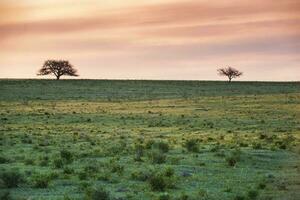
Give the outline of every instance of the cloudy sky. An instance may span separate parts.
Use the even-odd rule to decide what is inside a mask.
[[[39,0],[0,0],[0,78],[37,78],[36,73],[46,59],[68,59],[78,70],[81,78],[132,79],[176,79],[219,80],[224,79],[217,75],[216,69],[226,66],[232,66],[241,70],[245,75],[239,80],[300,81],[300,0],[294,0],[167,0]]]

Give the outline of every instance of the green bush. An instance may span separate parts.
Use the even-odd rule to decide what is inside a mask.
[[[148,153],[149,160],[154,164],[160,164],[165,163],[166,159],[166,155],[165,154],[161,152],[156,150],[152,150],[152,151]]]
[[[155,141],[151,139],[152,140],[148,140],[145,145],[146,147],[146,149],[151,149],[153,144],[155,143]]]
[[[111,167],[111,172],[114,173],[120,174],[119,175],[123,173],[124,169],[124,166],[123,166],[119,164],[114,162],[114,163],[111,164],[110,169]]]
[[[226,161],[228,165],[232,167],[235,166],[238,161],[240,161],[241,153],[242,152],[238,149],[236,149],[231,152],[230,153],[227,157],[226,155]]]
[[[56,158],[58,159],[53,160],[53,164],[55,168],[63,168],[63,164],[64,166],[63,161],[61,158]]]
[[[17,187],[19,183],[20,184],[24,180],[22,174],[17,171],[5,171],[0,174],[0,177],[3,181],[6,187],[9,188]]]
[[[164,172],[164,175],[168,177],[172,177],[175,173],[174,169],[171,167],[167,167]]]
[[[74,169],[69,167],[65,167],[63,170],[63,173],[66,174],[73,174],[74,173]]]
[[[67,163],[71,163],[73,160],[73,156],[72,152],[69,151],[65,149],[64,149],[60,151],[60,155],[63,161]]]
[[[167,184],[162,174],[158,173],[156,174],[152,174],[149,178],[148,180],[151,188],[151,190],[156,191],[164,191],[166,189],[167,185]]]
[[[50,177],[46,174],[37,174],[33,176],[32,179],[33,186],[36,188],[47,188],[49,184],[50,180]]]
[[[199,150],[198,143],[199,143],[197,139],[188,139],[184,144],[183,146],[190,152],[198,152]]]
[[[167,193],[163,193],[162,195],[161,193],[158,199],[159,200],[170,200],[171,198],[169,194]]]
[[[259,192],[257,191],[258,190],[252,189],[248,191],[247,195],[250,200],[256,200],[258,197],[259,196]]]
[[[234,198],[234,200],[244,200],[247,198],[245,196],[241,194],[237,194]]]
[[[169,144],[165,142],[161,141],[157,142],[153,145],[158,148],[161,152],[166,153],[169,151]]]
[[[149,176],[147,180],[149,182],[151,189],[151,190],[156,191],[165,191],[166,188],[175,188],[175,177],[171,176],[166,176],[166,172],[164,171],[161,171],[157,172],[152,172]]]
[[[24,161],[25,165],[34,165],[34,160],[29,158]]]
[[[109,192],[108,192],[103,188],[88,188],[85,193],[86,197],[85,199],[88,200],[110,200],[111,198]]]
[[[3,156],[0,156],[0,164],[2,164],[9,163],[9,159]]]
[[[133,180],[144,181],[148,180],[152,173],[151,170],[145,169],[147,170],[138,170],[131,173],[131,177]]]

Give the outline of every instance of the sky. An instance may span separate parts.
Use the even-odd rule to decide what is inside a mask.
[[[224,80],[217,73],[218,68],[230,66],[241,70],[245,74],[238,80],[247,81],[300,81],[300,0],[294,0],[184,0],[52,0],[0,0],[0,78],[42,78],[35,75],[46,59],[67,59],[76,68],[83,79],[158,79],[181,80]]]

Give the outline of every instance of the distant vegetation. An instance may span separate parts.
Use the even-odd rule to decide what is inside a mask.
[[[274,94],[281,94],[298,93],[300,90],[300,82],[232,82],[231,84],[221,81],[159,81],[119,80],[63,80],[59,81],[49,80],[0,80],[0,100],[9,100],[13,101],[30,100],[97,100],[105,101],[136,100],[170,99],[203,97],[216,96],[257,95]]]
[[[291,200],[299,199],[300,121],[300,84],[296,83],[233,82],[229,84],[225,82],[169,81],[134,81],[84,80],[0,80],[0,199],[65,200],[180,200],[258,200],[280,199]]]
[[[232,67],[228,67],[226,68],[222,68],[218,69],[218,72],[220,76],[227,76],[230,83],[233,80],[231,79],[237,78],[243,75],[243,72],[240,71]]]
[[[68,62],[70,61],[62,60],[47,60],[39,71],[37,75],[55,75],[56,79],[59,80],[61,76],[80,76],[77,74],[77,70]]]

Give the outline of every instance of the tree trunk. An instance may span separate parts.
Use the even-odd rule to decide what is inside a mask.
[[[60,76],[56,76],[56,80],[59,80],[60,78]]]
[[[229,78],[229,84],[232,80],[232,78]]]

